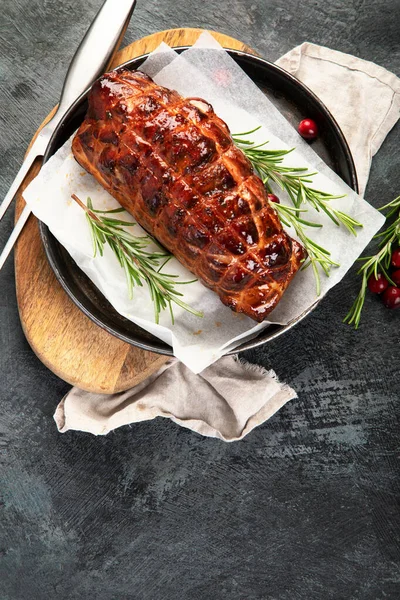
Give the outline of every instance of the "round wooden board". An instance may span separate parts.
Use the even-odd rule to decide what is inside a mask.
[[[106,393],[113,393],[126,390],[143,380],[166,363],[168,357],[141,350],[117,339],[96,325],[79,310],[62,289],[48,263],[43,249],[36,218],[31,215],[15,247],[15,268],[17,299],[22,327],[29,343],[40,360],[60,378],[87,391]],[[134,42],[117,53],[111,66],[114,67],[130,59],[152,51],[163,41],[171,46],[192,45],[204,30],[189,28],[158,32]],[[24,189],[40,170],[41,162],[38,158],[20,189],[16,199],[16,220],[25,205],[22,195]],[[211,32],[222,46],[252,52],[245,44],[221,33]],[[32,140],[54,113],[55,108],[44,121]]]

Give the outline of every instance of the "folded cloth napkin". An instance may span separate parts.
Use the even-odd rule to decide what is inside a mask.
[[[255,427],[266,420],[288,401],[297,395],[288,385],[279,383],[273,371],[269,372],[257,366],[239,361],[227,355],[197,375],[175,359],[163,366],[158,372],[128,391],[112,395],[90,393],[74,388],[66,395],[56,410],[55,417],[58,428],[62,432],[72,429],[84,430],[96,434],[106,434],[110,431],[125,424],[151,419],[158,416],[167,417],[182,426],[193,430],[205,436],[217,437],[225,441],[233,441],[242,438]]]
[[[80,430],[100,435],[126,424],[152,419],[158,416],[167,417],[180,425],[204,435],[230,441],[241,439],[255,427],[268,419],[288,401],[296,397],[295,391],[277,380],[275,373],[230,357],[224,357],[196,376],[180,362],[173,359],[145,381],[125,392],[113,395],[95,394],[74,388],[61,401],[54,416],[59,431]],[[372,156],[376,153],[388,133],[398,120],[400,108],[400,79],[381,67],[361,59],[309,43],[304,43],[280,58],[277,63],[306,84],[326,105],[338,122],[349,144],[355,161],[361,193],[365,188],[368,178]]]
[[[364,191],[368,180],[372,157],[378,150],[389,132],[399,119],[400,103],[400,80],[396,75],[373,63],[362,59],[307,42],[294,48],[275,63],[298,78],[318,96],[330,111],[340,126],[349,145],[355,163],[361,195]]]

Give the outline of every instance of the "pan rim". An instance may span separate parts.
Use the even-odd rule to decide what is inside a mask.
[[[74,292],[68,279],[60,268],[54,244],[59,244],[45,224],[39,220],[39,228],[46,255],[50,265],[57,279],[68,295],[78,308],[96,324],[119,339],[130,344],[151,352],[172,356],[172,347],[154,337],[154,342],[148,343],[134,338],[134,334],[126,334],[114,324],[110,323],[93,313],[80,299]],[[305,85],[285,70],[261,57],[243,51],[231,49],[225,49],[233,58],[238,57],[261,66],[267,72],[273,70],[295,87],[316,106],[330,124],[333,129],[348,169],[350,177],[349,186],[358,193],[358,181],[354,161],[348,144],[337,122],[329,110],[317,96]],[[263,331],[256,337],[241,344],[224,354],[229,355],[236,354],[265,344],[284,334],[311,313],[322,300],[321,298],[305,311],[286,325],[272,325]],[[43,165],[53,155],[55,142],[59,137],[65,124],[75,113],[90,91],[91,87],[78,97],[65,114],[54,131],[43,159]],[[127,61],[115,68],[140,68],[140,64],[148,57],[149,52],[140,56]],[[171,48],[180,54],[192,46],[179,46]]]

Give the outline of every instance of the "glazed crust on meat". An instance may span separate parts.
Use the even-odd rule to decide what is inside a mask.
[[[224,304],[260,322],[273,310],[298,269],[305,254],[302,246],[284,232],[276,212],[270,205],[262,182],[243,153],[234,145],[228,127],[214,112],[212,107],[202,99],[181,97],[178,93],[155,84],[147,75],[137,71],[117,70],[104,75],[94,85],[89,96],[89,108],[85,119],[74,138],[72,148],[76,160],[153,236],[208,287],[218,294]]]

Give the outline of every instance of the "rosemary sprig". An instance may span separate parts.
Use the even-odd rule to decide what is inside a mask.
[[[287,192],[292,202],[293,207],[281,204],[271,203],[271,207],[277,211],[281,221],[285,225],[293,228],[308,254],[308,258],[303,265],[303,269],[311,265],[316,283],[316,290],[318,297],[321,292],[321,282],[319,268],[329,277],[331,268],[340,265],[332,260],[330,252],[312,240],[306,232],[304,227],[322,227],[322,225],[305,219],[303,214],[309,211],[305,208],[301,208],[302,204],[308,202],[318,211],[323,209],[338,226],[339,218],[346,223],[347,228],[355,233],[356,222],[349,216],[328,207],[327,202],[337,197],[314,189],[309,186],[313,173],[308,172],[308,168],[298,167],[287,167],[281,164],[285,157],[294,150],[269,150],[265,148],[266,142],[256,145],[245,137],[258,131],[260,126],[253,130],[233,135],[234,142],[244,153],[250,161],[257,174],[261,177],[268,192],[272,193],[270,182],[274,183]]]
[[[330,201],[341,198],[346,195],[335,195],[316,189],[312,185],[312,177],[317,173],[309,171],[307,167],[293,167],[282,164],[286,156],[295,149],[285,150],[269,150],[265,148],[267,141],[257,145],[244,137],[258,131],[260,126],[250,131],[232,135],[234,142],[244,153],[252,164],[254,169],[263,181],[267,191],[272,192],[270,182],[274,183],[287,193],[294,206],[298,209],[304,203],[308,203],[318,212],[322,211],[338,226],[342,225],[355,236],[357,228],[361,228],[362,224],[350,216],[332,206]]]
[[[302,268],[303,269],[311,265],[316,282],[316,289],[318,297],[321,291],[321,285],[318,267],[319,264],[326,276],[329,276],[331,267],[339,267],[339,263],[333,261],[329,251],[319,245],[308,236],[305,232],[303,225],[310,227],[322,227],[322,225],[307,221],[300,217],[298,213],[307,212],[294,207],[291,207],[280,204],[272,203],[272,207],[278,212],[281,222],[287,226],[292,226],[307,252],[308,257]]]
[[[363,276],[359,293],[344,320],[344,322],[358,329],[360,323],[362,310],[364,305],[368,281],[373,274],[377,278],[379,272],[382,272],[386,279],[393,285],[396,285],[391,279],[389,273],[392,249],[394,243],[400,244],[400,196],[378,210],[382,210],[390,209],[386,215],[386,222],[395,215],[398,215],[389,226],[384,230],[376,235],[373,239],[380,239],[378,252],[374,255],[358,259],[364,263],[357,273]]]
[[[125,272],[128,288],[129,298],[133,298],[133,287],[138,286],[143,286],[143,282],[148,286],[152,300],[154,304],[155,322],[159,323],[160,312],[168,308],[171,316],[172,325],[174,321],[172,302],[198,317],[203,317],[202,313],[190,307],[179,298],[183,296],[174,286],[192,283],[197,280],[187,281],[177,281],[177,275],[170,274],[161,272],[166,263],[171,259],[172,255],[165,251],[147,251],[146,249],[150,241],[155,241],[149,236],[134,236],[122,227],[135,225],[135,223],[113,218],[108,215],[124,212],[123,208],[107,211],[95,210],[89,197],[86,205],[73,193],[72,197],[85,212],[90,229],[93,245],[94,256],[98,253],[102,256],[106,242],[115,255]]]
[[[362,227],[362,224],[349,215],[333,207],[330,201],[344,197],[327,193],[312,187],[312,177],[317,173],[309,171],[307,167],[292,167],[283,165],[285,157],[292,152],[294,148],[287,150],[270,150],[265,147],[269,141],[257,144],[246,138],[260,129],[260,126],[250,131],[234,134],[233,139],[235,143],[244,153],[250,161],[255,171],[263,181],[268,193],[273,193],[271,183],[276,184],[279,188],[287,193],[294,207],[274,203],[270,205],[278,212],[282,223],[293,228],[308,253],[308,258],[304,265],[303,269],[311,265],[316,282],[317,295],[320,296],[321,286],[319,266],[328,277],[332,267],[339,267],[339,263],[332,260],[330,252],[315,242],[306,233],[303,227],[322,227],[322,225],[305,220],[302,215],[308,211],[301,206],[308,204],[318,212],[322,211],[338,226],[342,225],[354,235],[358,235],[356,229]]]

